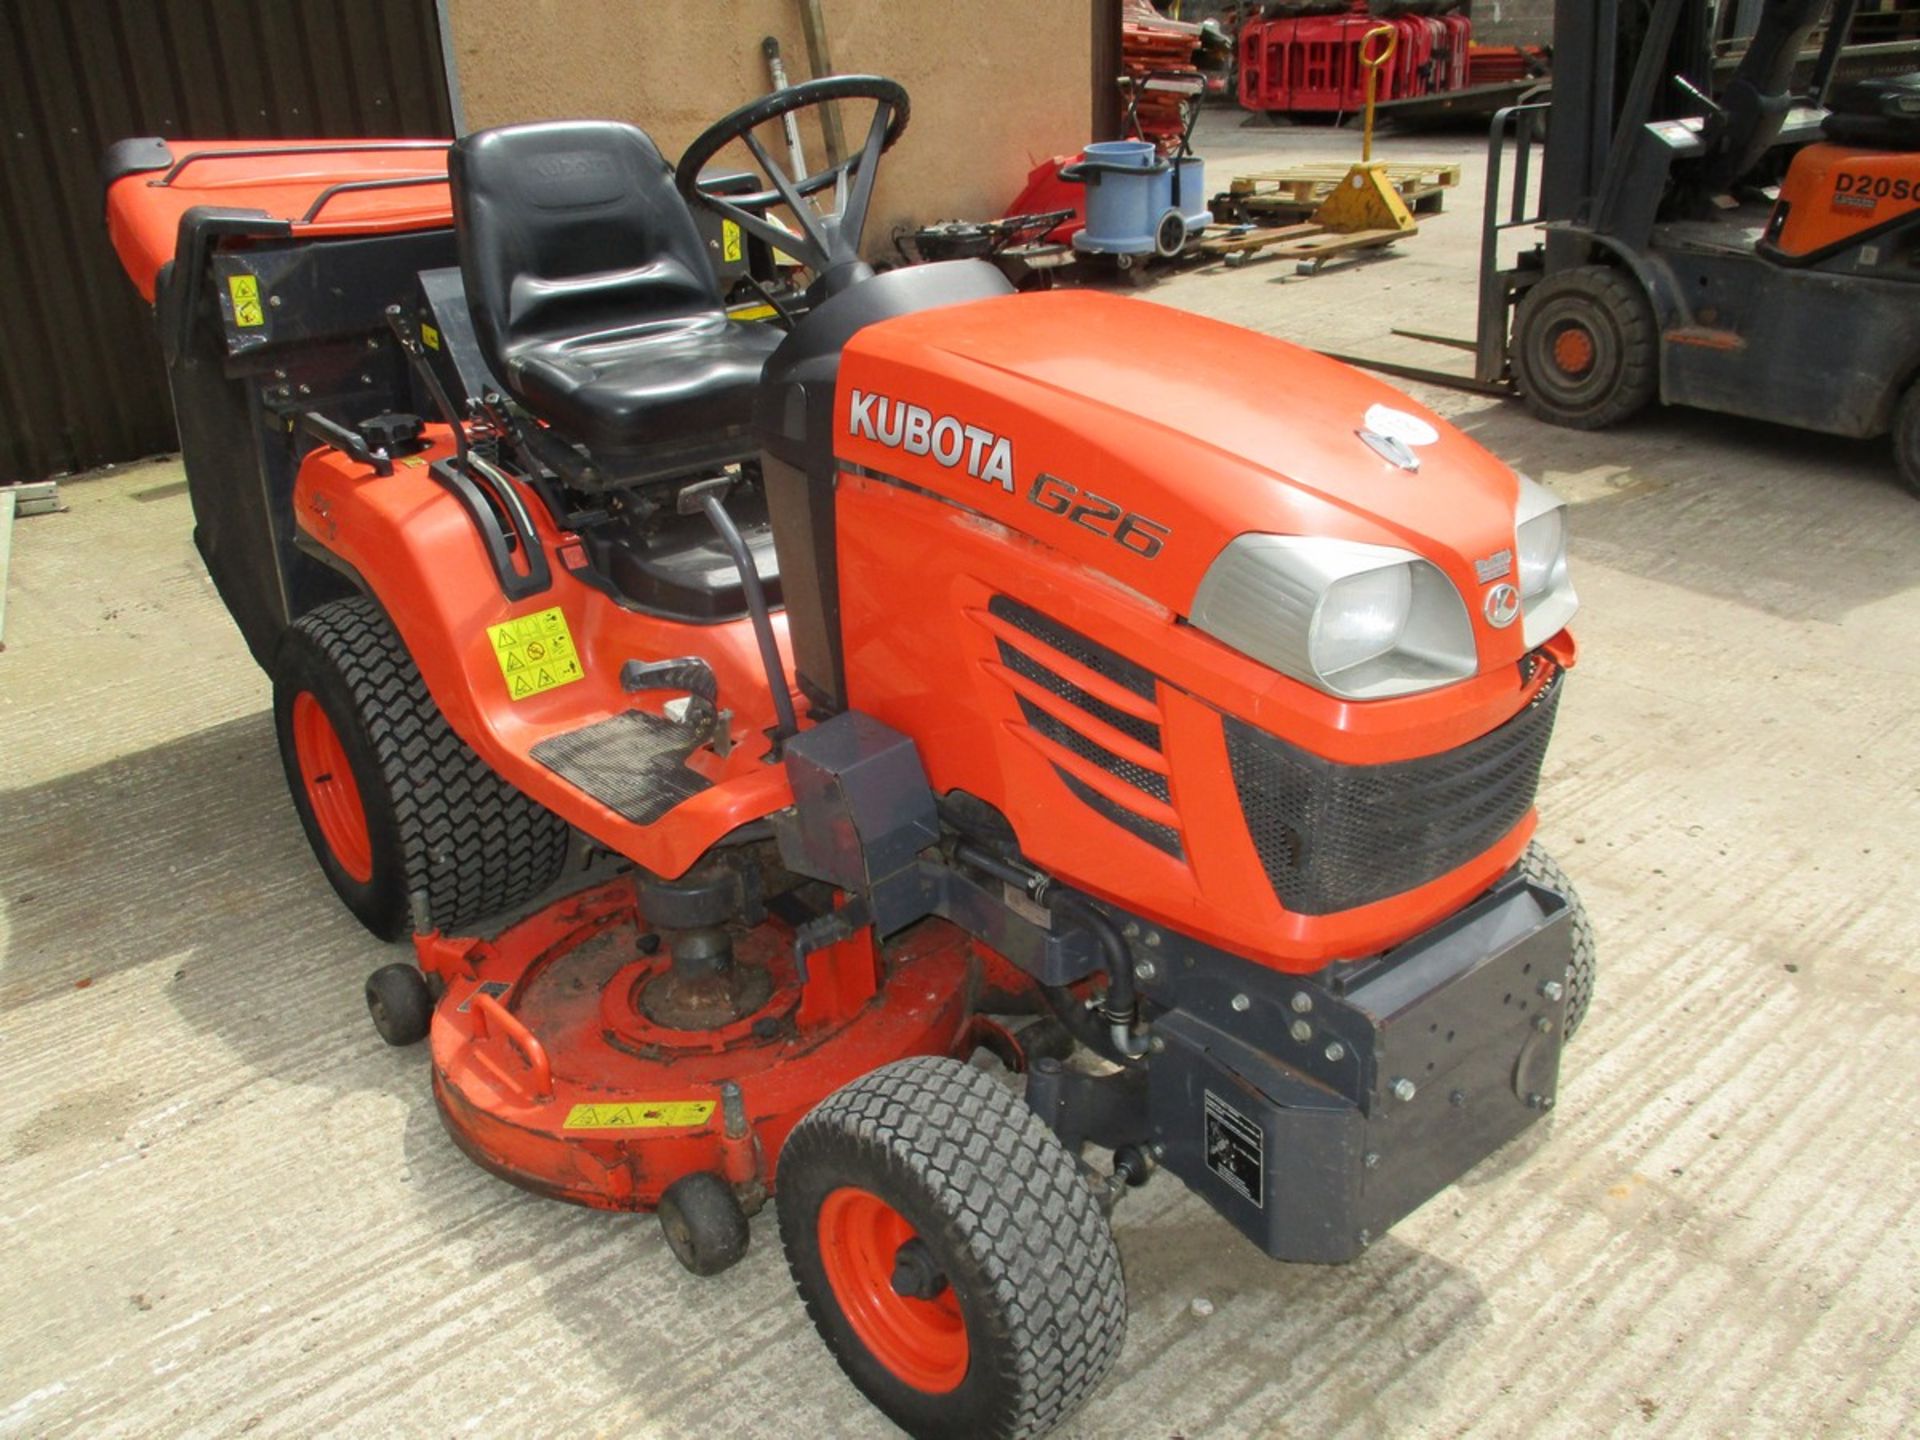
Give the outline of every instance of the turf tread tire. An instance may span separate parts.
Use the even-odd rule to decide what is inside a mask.
[[[512,909],[557,881],[567,858],[571,833],[566,823],[509,785],[451,730],[390,621],[374,600],[361,596],[327,602],[298,619],[284,637],[276,666],[275,705],[289,781],[315,850],[341,898],[369,930],[386,940],[406,935],[413,925],[412,896],[423,896],[428,924],[446,931]],[[308,813],[287,733],[286,713],[303,683],[327,707],[354,764],[374,846],[374,876],[370,885],[356,885],[332,863]],[[314,671],[331,673],[339,690]],[[335,699],[352,713],[336,713]]]
[[[1092,1394],[1116,1362],[1125,1337],[1126,1298],[1119,1257],[1110,1227],[1076,1161],[1019,1096],[978,1068],[945,1058],[915,1058],[881,1067],[830,1095],[795,1128],[780,1155],[776,1196],[782,1238],[796,1286],[820,1335],[856,1385],[900,1426],[918,1437],[1035,1437],[1060,1423]],[[840,1184],[864,1184],[906,1216],[946,1268],[967,1320],[971,1366],[958,1391],[930,1396],[898,1381],[865,1349],[834,1302],[819,1261],[817,1220],[820,1202]]]
[[[1657,319],[1644,289],[1631,274],[1613,266],[1593,265],[1560,272],[1536,283],[1521,300],[1515,322],[1512,361],[1522,400],[1536,417],[1558,426],[1584,430],[1605,429],[1633,417],[1656,398],[1659,387],[1659,336]],[[1613,361],[1614,377],[1591,397],[1579,397],[1567,386],[1559,394],[1541,367],[1550,363],[1542,353],[1549,343],[1543,331],[1561,315],[1579,319],[1597,339],[1596,365]]]
[[[1593,996],[1596,976],[1597,952],[1595,934],[1590,917],[1573,883],[1549,852],[1537,842],[1532,842],[1523,854],[1519,868],[1522,876],[1532,882],[1563,895],[1569,903],[1572,953],[1568,971],[1565,1037],[1570,1043],[1583,1022]]]

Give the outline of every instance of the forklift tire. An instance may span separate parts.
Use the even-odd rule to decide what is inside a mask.
[[[1908,390],[1897,411],[1893,432],[1895,455],[1899,476],[1903,483],[1916,497],[1920,497],[1920,381],[1916,381]]]
[[[1098,1387],[1119,1356],[1126,1326],[1126,1298],[1117,1249],[1101,1207],[1073,1157],[1021,1098],[982,1070],[954,1060],[926,1057],[889,1064],[835,1091],[796,1126],[779,1157],[776,1198],[783,1245],[798,1290],[819,1333],[848,1376],[873,1403],[914,1437],[1021,1437],[1039,1435],[1061,1422]]]
[[[411,1046],[426,1038],[430,1031],[435,1002],[425,977],[413,963],[394,963],[382,967],[370,974],[365,987],[365,997],[374,1028],[387,1045],[397,1047]]]
[[[681,1177],[666,1189],[658,1204],[657,1215],[666,1243],[677,1261],[693,1275],[708,1277],[720,1274],[744,1257],[750,1242],[749,1220],[730,1186],[723,1178],[710,1172],[694,1172]]]
[[[1596,943],[1592,923],[1584,904],[1568,876],[1542,846],[1535,842],[1529,844],[1520,861],[1520,872],[1527,880],[1565,896],[1569,906],[1572,952],[1568,970],[1564,1039],[1571,1042],[1584,1020],[1594,992],[1596,965]]]
[[[283,763],[294,804],[319,863],[346,907],[376,936],[390,940],[407,934],[415,923],[446,931],[516,906],[552,885],[566,863],[569,826],[502,781],[448,726],[398,636],[376,603],[363,596],[329,602],[301,617],[283,636],[274,663],[274,712]],[[423,901],[424,914],[414,915],[414,897]]]
[[[1540,419],[1559,426],[1585,430],[1603,429],[1632,417],[1656,398],[1659,380],[1658,327],[1650,301],[1631,273],[1597,264],[1558,273],[1536,283],[1521,300],[1515,322],[1512,358],[1517,385],[1528,409]]]

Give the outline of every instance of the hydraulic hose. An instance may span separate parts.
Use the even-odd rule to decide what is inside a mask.
[[[1098,941],[1109,982],[1101,1012],[1107,1023],[1107,1046],[1091,1047],[1123,1063],[1137,1062],[1148,1053],[1147,1041],[1132,1032],[1138,1016],[1138,1000],[1134,980],[1131,955],[1124,938],[1104,913],[1078,895],[1067,892],[1053,899],[1054,912],[1071,916]],[[1080,1008],[1069,994],[1070,1008]],[[1073,1027],[1062,1015],[1063,1024]]]
[[[1099,946],[1109,985],[1100,1012],[1107,1025],[1103,1030],[1072,991],[1064,986],[1040,985],[1041,992],[1056,1015],[1076,1040],[1117,1064],[1135,1063],[1149,1053],[1146,1040],[1132,1034],[1139,1012],[1130,951],[1123,937],[1103,911],[1072,891],[1054,894],[1051,880],[1041,872],[996,855],[980,846],[964,841],[954,850],[957,859],[1018,888],[1092,934]]]

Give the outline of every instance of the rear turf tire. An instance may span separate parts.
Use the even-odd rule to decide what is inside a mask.
[[[1519,869],[1525,879],[1563,895],[1569,904],[1572,954],[1568,969],[1565,1038],[1570,1042],[1583,1022],[1594,992],[1597,956],[1594,929],[1586,908],[1572,882],[1546,849],[1535,842],[1529,844],[1521,859]]]
[[[1105,1217],[1074,1160],[1020,1097],[977,1068],[942,1058],[918,1058],[884,1066],[830,1095],[796,1127],[779,1156],[776,1195],[782,1240],[797,1287],[820,1335],[848,1375],[876,1406],[915,1437],[1027,1437],[1052,1429],[1085,1401],[1113,1366],[1124,1340],[1126,1300],[1117,1250]],[[904,1273],[911,1283],[907,1295],[894,1287]]]
[[[1597,264],[1557,273],[1536,283],[1521,300],[1514,324],[1512,359],[1517,385],[1528,409],[1540,419],[1559,426],[1587,430],[1602,429],[1624,421],[1646,407],[1658,394],[1659,336],[1653,308],[1643,288],[1629,272]]]
[[[413,895],[424,899],[426,924],[447,931],[516,906],[553,884],[565,864],[570,834],[565,823],[508,785],[451,731],[387,617],[370,598],[355,597],[326,603],[300,618],[283,636],[274,664],[274,711],[280,748],[292,798],[317,859],[345,906],[377,937],[393,940],[411,931]]]

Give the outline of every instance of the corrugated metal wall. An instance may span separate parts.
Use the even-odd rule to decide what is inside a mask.
[[[434,0],[0,0],[0,482],[38,478],[174,448],[171,410],[151,316],[122,272],[106,238],[98,176],[100,159],[113,140],[134,136],[225,138],[444,136],[453,134]]]

